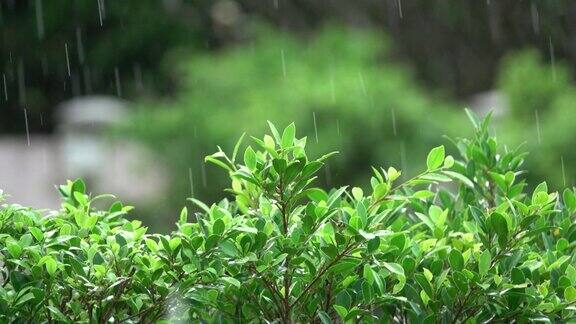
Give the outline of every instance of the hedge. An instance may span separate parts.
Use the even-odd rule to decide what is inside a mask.
[[[488,132],[489,118],[482,120],[470,115],[476,134],[470,139],[454,139],[456,158],[446,154],[444,146],[434,147],[426,158],[426,168],[417,176],[400,183],[401,171],[394,168],[374,168],[369,192],[349,186],[324,190],[314,186],[315,176],[333,153],[314,159],[306,156],[306,138],[297,138],[293,123],[280,132],[271,124],[271,134],[254,140],[242,153],[240,140],[231,155],[219,151],[205,159],[223,168],[231,177],[230,198],[209,206],[195,199],[197,211],[182,210],[176,229],[169,235],[149,234],[139,221],[125,218],[130,208],[115,200],[106,211],[92,207],[110,196],[91,197],[80,179],[60,187],[62,209],[48,212],[6,203],[0,209],[0,322],[40,322],[129,323],[165,320],[211,323],[381,323],[465,323],[527,321],[557,322],[576,319],[576,272],[574,254],[576,235],[576,192],[567,188],[562,195],[548,191],[546,183],[539,184],[533,192],[526,192],[521,169],[525,153],[503,149]]]

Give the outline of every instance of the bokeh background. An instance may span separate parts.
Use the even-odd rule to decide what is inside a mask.
[[[532,185],[545,180],[555,189],[574,185],[576,173],[576,83],[576,2],[567,0],[480,1],[476,0],[195,0],[84,0],[0,0],[0,188],[10,195],[9,200],[41,208],[59,207],[55,185],[82,176],[94,194],[111,193],[136,206],[135,215],[158,231],[167,231],[190,195],[212,203],[225,197],[226,175],[202,161],[204,156],[215,151],[217,144],[229,152],[242,132],[259,137],[266,129],[267,119],[282,127],[295,120],[299,134],[307,136],[312,155],[337,150],[341,153],[330,162],[319,183],[327,187],[345,184],[366,185],[371,166],[397,166],[406,177],[420,170],[427,150],[441,143],[454,150],[444,137],[466,136],[471,131],[462,108],[470,107],[481,115],[494,111],[494,132],[512,150],[519,146],[530,153],[525,173]]]

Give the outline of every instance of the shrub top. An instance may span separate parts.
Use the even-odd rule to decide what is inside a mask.
[[[115,201],[108,210],[97,210],[91,206],[103,197],[91,197],[80,179],[60,187],[63,207],[57,211],[42,211],[16,205],[2,205],[0,212],[0,322],[152,322],[162,319],[213,322],[273,322],[292,323],[371,322],[460,323],[573,320],[576,313],[576,271],[574,257],[576,234],[576,195],[573,189],[564,190],[562,200],[542,183],[531,193],[525,192],[520,168],[525,154],[501,149],[488,131],[489,119],[481,121],[470,115],[475,129],[474,138],[454,140],[458,158],[446,155],[443,145],[432,149],[426,159],[426,169],[413,178],[403,180],[400,170],[374,168],[368,193],[357,187],[339,187],[327,191],[313,186],[315,176],[332,153],[313,160],[305,155],[306,138],[297,138],[293,123],[280,132],[270,124],[271,134],[257,139],[240,154],[240,141],[230,156],[220,150],[206,159],[230,173],[232,198],[209,206],[195,199],[199,212],[182,211],[177,230],[170,235],[148,234],[139,221],[126,221],[125,214],[131,209]]]

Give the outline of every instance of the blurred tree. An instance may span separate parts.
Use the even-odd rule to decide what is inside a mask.
[[[51,129],[51,110],[55,103],[77,94],[106,93],[131,98],[144,87],[149,92],[168,95],[176,84],[169,76],[170,69],[162,68],[162,57],[173,48],[210,48],[251,39],[246,24],[259,16],[281,30],[307,34],[330,21],[360,27],[385,28],[392,38],[394,46],[390,51],[391,56],[413,65],[416,77],[431,89],[440,89],[461,98],[494,87],[499,59],[510,50],[528,46],[535,47],[550,61],[554,58],[576,63],[576,19],[576,2],[570,0],[490,1],[464,0],[357,0],[319,0],[313,1],[291,0],[178,0],[138,1],[1,0],[0,5],[0,59],[2,63],[2,77],[6,79],[8,103],[0,90],[0,101],[5,108],[0,123],[0,132],[24,132],[23,106],[29,109],[31,128],[40,131]]]
[[[170,167],[172,174],[171,206],[179,206],[190,194],[211,202],[223,196],[225,177],[204,164],[203,156],[215,152],[217,144],[223,145],[223,149],[231,151],[235,141],[244,131],[249,135],[260,133],[267,128],[266,119],[282,127],[295,120],[301,134],[306,135],[312,155],[339,149],[341,154],[331,160],[327,174],[322,176],[325,185],[336,186],[346,183],[366,184],[368,179],[362,178],[372,166],[394,166],[411,176],[423,166],[414,162],[414,156],[425,156],[427,150],[437,144],[437,137],[443,134],[462,134],[465,115],[437,96],[427,94],[417,86],[411,71],[388,60],[389,41],[384,35],[361,30],[330,27],[305,42],[285,34],[266,29],[260,31],[256,40],[249,45],[232,48],[213,54],[197,55],[184,61],[182,68],[183,88],[175,98],[164,102],[150,102],[139,109],[122,135],[128,134],[148,144]]]
[[[2,111],[0,122],[0,132],[24,132],[23,108],[28,108],[30,127],[36,131],[50,131],[52,127],[52,110],[57,103],[73,96],[96,93],[104,93],[128,98],[151,91],[167,94],[172,87],[169,77],[160,68],[160,62],[167,51],[177,46],[200,47],[209,37],[210,31],[201,20],[176,19],[168,13],[168,7],[161,1],[144,1],[128,0],[124,1],[9,0],[0,2],[0,61],[2,65],[0,80]]]
[[[529,174],[534,182],[547,180],[555,189],[559,189],[576,184],[576,152],[573,147],[576,140],[576,133],[573,129],[576,122],[576,87],[571,78],[568,67],[562,60],[553,65],[547,64],[538,53],[532,50],[528,50],[509,55],[503,62],[499,78],[499,87],[508,99],[510,112],[499,121],[498,130],[499,134],[512,144],[523,144],[526,150],[533,152],[528,166]]]

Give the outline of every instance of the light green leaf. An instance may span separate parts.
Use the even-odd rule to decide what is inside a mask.
[[[566,301],[570,303],[576,301],[576,288],[572,287],[567,287],[564,291],[564,297],[566,300]]]
[[[348,313],[347,309],[345,307],[338,305],[333,305],[333,307],[339,315],[343,320],[345,319]]]
[[[57,261],[51,257],[48,257],[45,261],[45,266],[47,271],[50,276],[54,276],[55,272],[56,273],[58,266]]]
[[[439,146],[434,148],[428,153],[426,164],[427,165],[427,169],[430,171],[438,169],[442,164],[444,160],[445,156],[445,151],[444,146]]]
[[[248,146],[245,151],[244,154],[244,163],[250,170],[254,170],[256,167],[257,162],[256,161],[256,154],[254,150],[253,150],[251,146]]]
[[[464,267],[464,259],[460,251],[456,250],[457,249],[452,249],[449,254],[449,262],[453,270],[457,271],[461,271]]]
[[[282,147],[285,149],[289,147],[293,146],[296,131],[294,122],[292,123],[286,127],[283,132],[281,142]]]
[[[483,276],[487,274],[490,269],[491,261],[491,254],[490,252],[487,248],[480,256],[478,264],[478,269],[480,276]]]

